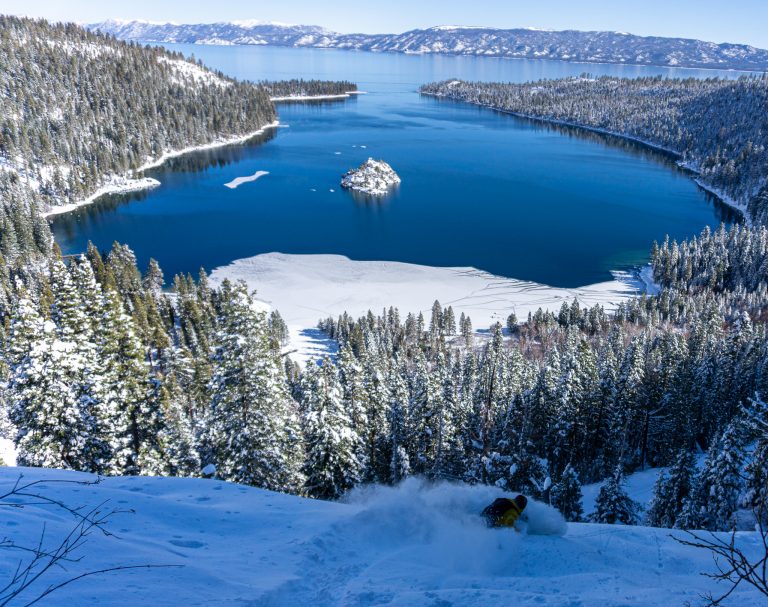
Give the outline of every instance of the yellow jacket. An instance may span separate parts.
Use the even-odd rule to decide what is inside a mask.
[[[509,509],[498,519],[497,524],[498,526],[509,527],[514,527],[516,522],[520,516],[522,512],[518,507],[514,500],[508,499],[509,505]]]

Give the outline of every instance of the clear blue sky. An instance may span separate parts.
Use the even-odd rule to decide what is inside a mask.
[[[639,34],[697,38],[717,42],[746,43],[768,49],[768,0],[612,0],[386,0],[382,2],[359,0],[9,0],[0,0],[0,13],[26,15],[51,19],[84,22],[100,21],[108,18],[137,19],[191,23],[252,19],[319,25],[341,32],[398,33],[411,29],[444,24],[459,25],[482,25],[498,27],[537,27],[549,29],[610,30]]]

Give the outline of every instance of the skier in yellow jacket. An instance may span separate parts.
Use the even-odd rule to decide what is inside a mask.
[[[481,514],[484,516],[489,527],[509,527],[516,528],[516,523],[523,513],[527,505],[527,498],[522,495],[517,495],[514,499],[504,498],[498,498],[491,504],[484,509]]]

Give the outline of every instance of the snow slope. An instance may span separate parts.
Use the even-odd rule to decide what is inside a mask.
[[[375,314],[390,306],[399,308],[402,314],[423,312],[428,319],[435,298],[444,306],[452,305],[457,317],[463,312],[469,315],[476,330],[485,330],[496,322],[504,322],[512,311],[522,320],[539,308],[557,312],[563,301],[571,302],[575,296],[584,305],[602,304],[608,309],[640,292],[644,285],[629,275],[617,273],[614,280],[575,289],[556,288],[541,284],[496,276],[470,267],[434,267],[396,262],[370,261],[354,261],[339,255],[296,255],[269,253],[235,261],[211,272],[212,284],[220,284],[224,279],[245,280],[261,301],[278,310],[290,329],[290,350],[296,350],[294,357],[301,361],[333,351],[333,346],[315,329],[318,320],[347,312],[356,318],[372,310]]]
[[[47,605],[153,606],[235,605],[242,606],[465,606],[528,605],[559,606],[682,606],[687,600],[696,603],[701,592],[718,590],[715,583],[699,574],[713,566],[708,554],[676,544],[666,530],[571,523],[564,536],[529,535],[486,528],[477,513],[499,493],[495,488],[447,484],[427,485],[413,478],[396,488],[370,488],[353,495],[346,504],[309,500],[211,480],[116,477],[91,487],[57,482],[40,488],[45,494],[73,505],[95,506],[108,499],[106,506],[123,509],[108,524],[115,536],[92,536],[82,551],[82,561],[68,565],[68,572],[54,571],[47,582],[106,566],[148,564],[175,566],[112,573],[70,585],[49,597]],[[23,544],[35,543],[45,522],[50,543],[70,529],[74,520],[45,505],[3,509],[2,526],[6,535]],[[0,489],[6,489],[22,470],[28,480],[87,480],[87,475],[56,470],[0,468]],[[756,607],[765,603],[754,593],[743,588],[733,596],[732,605]],[[0,578],[24,553],[0,550]],[[741,533],[737,541],[748,549],[756,545],[754,533]],[[536,518],[546,521],[552,515],[541,505]]]

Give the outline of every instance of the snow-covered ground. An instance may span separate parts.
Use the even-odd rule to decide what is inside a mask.
[[[523,534],[486,528],[477,513],[498,494],[497,488],[440,483],[431,486],[413,478],[397,488],[371,488],[353,495],[347,504],[298,498],[213,480],[116,477],[91,486],[55,482],[36,489],[71,506],[114,508],[121,510],[107,525],[113,536],[93,535],[81,550],[81,560],[50,572],[43,585],[88,571],[111,566],[148,564],[172,567],[113,572],[74,583],[47,597],[46,605],[152,606],[239,605],[266,606],[454,606],[487,607],[501,605],[679,607],[687,602],[698,603],[700,593],[719,590],[717,584],[700,574],[714,567],[708,553],[680,545],[669,536],[670,530],[571,523],[563,536]],[[45,523],[47,547],[72,528],[74,519],[51,506],[31,505],[3,510],[3,535],[23,545],[36,545]],[[53,470],[0,468],[0,490],[8,488],[22,470],[26,480],[89,480],[88,475]],[[730,605],[745,607],[764,605],[764,600],[746,587],[733,594]],[[0,549],[0,578],[7,576],[24,552]],[[533,504],[532,522],[553,523],[552,513],[545,506]],[[747,532],[738,534],[738,544],[751,552],[758,549],[756,534]]]
[[[224,186],[231,189],[235,189],[242,184],[250,182],[255,181],[264,176],[269,174],[269,171],[258,170],[253,175],[241,177],[238,177],[233,180],[229,182],[224,184]]]
[[[614,280],[576,289],[562,289],[531,282],[500,277],[471,267],[445,268],[395,262],[371,261],[354,261],[340,255],[296,255],[270,253],[235,261],[211,272],[211,282],[218,285],[224,278],[246,281],[251,289],[256,289],[258,299],[280,312],[290,331],[290,350],[296,350],[294,357],[302,361],[333,351],[333,344],[315,329],[318,320],[347,312],[356,318],[371,310],[378,314],[386,307],[398,307],[402,314],[423,312],[428,319],[433,302],[437,299],[444,306],[452,305],[457,317],[463,312],[469,315],[476,330],[485,330],[496,322],[505,323],[507,316],[513,311],[521,321],[539,308],[557,312],[564,301],[571,301],[576,297],[585,307],[600,303],[610,310],[621,302],[637,294],[644,288],[642,282],[625,273],[616,273]]]
[[[230,87],[232,83],[221,78],[214,73],[194,63],[184,60],[173,59],[163,56],[159,56],[158,61],[168,65],[173,69],[174,73],[173,80],[177,83],[183,85],[190,81],[196,84],[214,85],[223,88]]]

